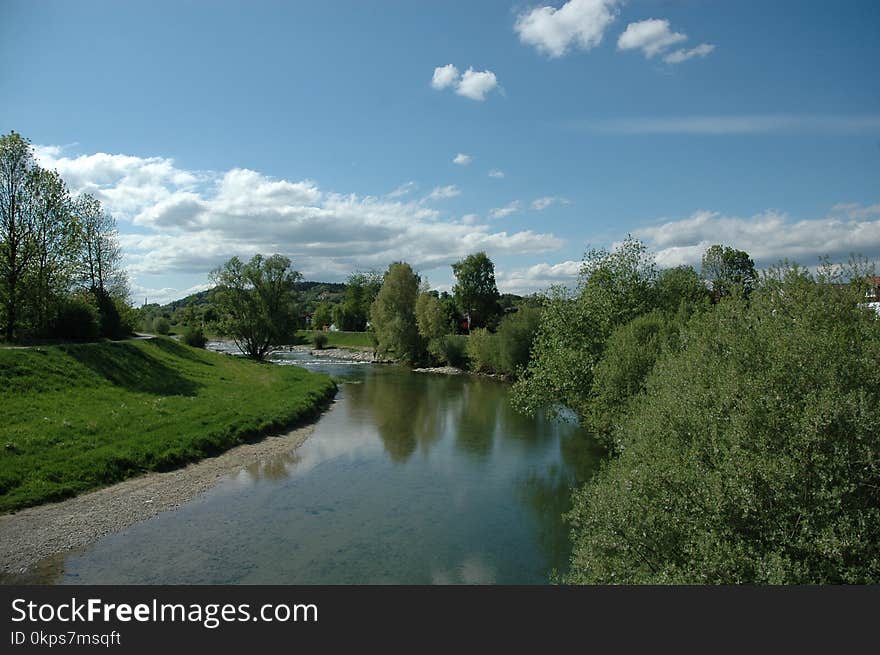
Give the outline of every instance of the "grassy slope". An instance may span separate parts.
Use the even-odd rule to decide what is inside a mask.
[[[332,332],[328,331],[323,333],[328,337],[327,347],[358,348],[372,348],[373,344],[369,332],[343,332],[345,331]],[[312,343],[312,337],[314,331],[301,330],[297,332],[297,336],[305,343]]]
[[[263,364],[191,348],[171,340],[162,338],[148,341],[57,346],[35,349],[0,350],[0,512],[61,498],[149,470],[171,468],[312,416],[336,388],[328,376],[310,373],[297,367]]]

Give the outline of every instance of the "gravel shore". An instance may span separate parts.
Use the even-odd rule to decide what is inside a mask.
[[[27,581],[27,574],[37,563],[70,550],[83,547],[110,533],[120,530],[165,511],[173,510],[210,488],[223,478],[259,461],[280,453],[294,450],[302,444],[314,430],[314,425],[308,425],[280,435],[269,436],[253,443],[242,444],[220,454],[168,472],[150,473],[59,502],[24,509],[10,514],[0,515],[0,581]]]

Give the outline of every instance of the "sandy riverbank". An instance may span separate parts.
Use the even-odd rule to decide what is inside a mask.
[[[165,511],[173,510],[212,487],[223,478],[264,459],[296,449],[307,439],[314,429],[314,425],[308,425],[280,435],[269,436],[253,443],[242,444],[220,454],[168,472],[150,473],[62,501],[24,509],[11,514],[0,515],[0,576],[12,576],[11,580],[26,573],[40,561],[89,544],[110,533],[118,531]]]

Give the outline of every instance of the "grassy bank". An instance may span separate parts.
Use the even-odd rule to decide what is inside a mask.
[[[86,344],[0,351],[0,405],[3,419],[0,428],[0,512],[70,496],[147,471],[171,468],[226,449],[245,440],[275,431],[315,415],[336,388],[330,378],[295,367],[263,364],[187,347],[168,338],[135,342]]]
[[[369,332],[350,332],[340,331],[334,332],[328,331],[322,333],[327,336],[327,342],[326,347],[353,348],[372,348],[373,344]],[[311,344],[315,331],[305,330],[299,330],[296,336],[300,339],[302,343]]]

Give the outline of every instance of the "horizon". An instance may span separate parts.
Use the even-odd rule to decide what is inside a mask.
[[[6,2],[0,28],[0,50],[11,64],[0,79],[0,124],[32,140],[41,165],[58,169],[74,192],[92,192],[117,219],[133,300],[147,296],[162,305],[208,287],[208,273],[231,256],[282,253],[307,280],[341,283],[355,269],[385,269],[393,261],[406,260],[438,290],[452,287],[451,263],[481,249],[495,262],[499,291],[523,295],[576,280],[583,253],[593,246],[611,248],[629,233],[645,242],[661,266],[696,265],[709,244],[720,243],[747,251],[760,269],[787,258],[813,268],[821,256],[880,258],[880,92],[875,69],[880,53],[875,31],[880,9],[875,3],[741,2],[727,6],[661,1],[575,0],[569,2],[452,4],[430,9],[399,3],[329,7],[259,3],[244,10],[232,3],[124,5],[106,2]]]

